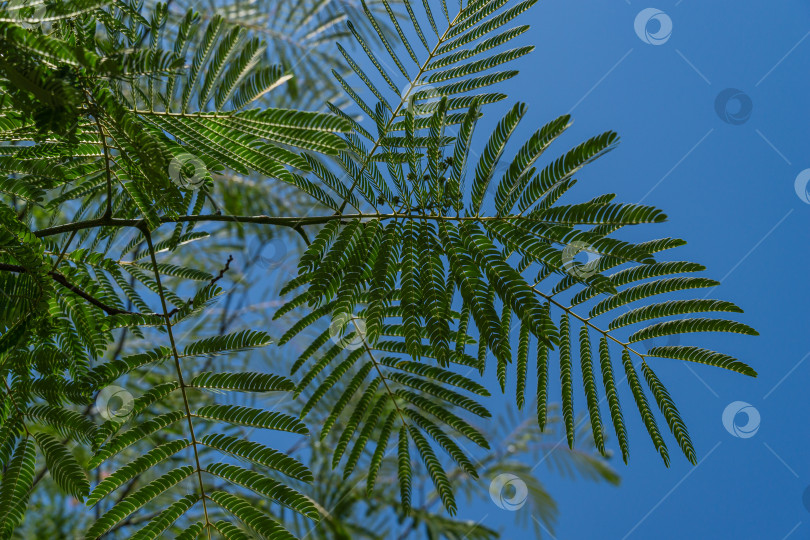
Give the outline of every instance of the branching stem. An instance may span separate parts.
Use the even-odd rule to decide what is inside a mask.
[[[240,215],[209,214],[180,216],[176,217],[160,217],[160,224],[194,222],[221,222],[248,223],[283,226],[291,228],[300,233],[302,226],[325,224],[334,221],[364,220],[378,219],[382,221],[394,219],[406,219],[436,221],[459,222],[471,221],[476,222],[493,222],[530,221],[538,223],[543,221],[523,216],[455,216],[431,214],[395,213],[385,214],[374,213],[338,214],[302,217],[294,216]],[[33,232],[37,237],[41,238],[78,230],[102,227],[138,227],[145,221],[141,219],[129,219],[101,217],[59,225]]]
[[[192,419],[192,415],[186,390],[186,385],[183,378],[179,355],[173,333],[169,312],[160,278],[160,274],[150,231],[147,226],[141,226],[140,229],[145,237],[153,266],[158,291],[165,320],[165,324],[170,342],[183,401],[189,429],[196,466],[196,470],[198,477],[205,520],[206,527],[209,539],[211,538],[211,529],[212,525],[209,519],[206,501],[206,497],[198,450],[198,443],[196,439]]]

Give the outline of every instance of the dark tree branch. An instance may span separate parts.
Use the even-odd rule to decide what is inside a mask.
[[[400,219],[406,219],[436,221],[454,221],[458,222],[469,221],[479,222],[492,221],[529,221],[534,222],[543,221],[527,216],[450,216],[438,214],[419,214],[394,212],[386,214],[374,213],[364,213],[305,217],[291,216],[273,216],[261,215],[247,216],[214,214],[181,216],[177,218],[165,217],[160,218],[160,224],[173,223],[198,222],[222,222],[245,223],[285,226],[293,229],[300,233],[303,226],[324,224],[336,220],[345,221],[357,219],[377,219],[381,220]],[[77,230],[109,226],[116,227],[140,227],[146,222],[142,219],[107,218],[103,217],[64,224],[35,231],[35,236],[41,238]]]
[[[137,315],[138,313],[117,308],[104,303],[87,293],[77,286],[69,282],[67,278],[59,272],[53,270],[48,272],[48,275],[55,281],[72,292],[83,298],[91,304],[101,309],[109,315],[128,314],[133,315]],[[6,271],[20,273],[27,273],[27,269],[23,266],[0,263],[0,271]]]
[[[218,281],[223,278],[225,273],[229,270],[230,264],[233,260],[233,256],[230,254],[223,269],[219,273],[219,274],[210,281],[210,284],[213,285]]]

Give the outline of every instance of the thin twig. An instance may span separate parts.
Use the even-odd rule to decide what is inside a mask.
[[[157,290],[164,314],[165,324],[173,353],[178,380],[183,399],[196,465],[196,470],[198,477],[205,520],[206,529],[210,540],[211,536],[211,523],[209,519],[206,501],[207,497],[205,493],[197,442],[192,421],[192,415],[187,394],[178,352],[172,329],[171,320],[160,278],[160,273],[150,232],[147,226],[142,226],[140,229],[146,239],[151,260],[153,265]]]
[[[171,217],[164,216],[159,218],[160,224],[195,222],[224,222],[247,223],[284,226],[297,230],[303,226],[325,224],[335,220],[344,221],[377,219],[381,221],[396,219],[403,219],[452,222],[495,222],[528,221],[535,223],[544,223],[544,220],[525,216],[452,216],[436,214],[394,213],[389,214],[369,213],[300,217],[296,216],[278,216],[256,215],[249,216],[212,214]],[[107,218],[103,217],[64,224],[43,229],[34,232],[35,236],[41,238],[63,233],[92,228],[105,227],[139,227],[144,223],[144,219]]]
[[[103,310],[109,315],[127,314],[132,315],[137,315],[138,313],[121,309],[108,305],[94,297],[77,286],[69,282],[67,278],[62,274],[52,270],[47,273],[53,280],[86,300],[93,305]],[[20,273],[27,273],[28,271],[25,267],[17,265],[8,264],[4,263],[0,263],[0,271],[6,271]]]
[[[219,274],[215,277],[210,280],[210,285],[214,285],[218,281],[223,278],[224,274],[229,270],[230,264],[233,260],[233,256],[229,254],[229,256],[224,267],[220,270]]]

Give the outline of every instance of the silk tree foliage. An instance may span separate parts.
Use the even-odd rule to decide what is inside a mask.
[[[582,167],[614,148],[619,139],[612,131],[589,139],[570,150],[551,154],[550,146],[571,124],[567,115],[551,121],[524,141],[510,141],[526,110],[524,103],[511,106],[481,147],[473,144],[476,123],[489,105],[507,98],[495,86],[518,74],[507,66],[533,47],[506,48],[528,29],[519,19],[537,0],[405,3],[403,19],[383,0],[384,13],[364,8],[362,21],[345,22],[357,46],[335,46],[355,75],[333,74],[353,106],[326,114],[265,107],[261,98],[289,82],[290,67],[268,63],[262,40],[216,15],[205,21],[191,10],[171,26],[165,4],[146,11],[134,2],[88,0],[52,3],[5,2],[0,16],[0,231],[2,309],[0,359],[3,381],[0,438],[0,536],[8,537],[23,520],[32,487],[44,473],[75,498],[104,508],[85,535],[97,539],[140,513],[152,512],[135,538],[249,537],[293,538],[273,514],[282,506],[316,521],[326,513],[294,487],[317,480],[306,465],[278,450],[224,429],[234,425],[322,438],[340,427],[331,465],[345,476],[364,470],[367,490],[374,490],[385,457],[396,455],[402,513],[411,513],[414,467],[424,467],[448,513],[458,510],[447,462],[473,478],[478,473],[469,443],[488,449],[490,442],[475,425],[487,418],[485,377],[495,377],[503,391],[513,378],[517,407],[535,400],[539,427],[546,425],[551,362],[558,362],[566,439],[575,445],[574,389],[580,378],[594,442],[602,453],[611,427],[626,462],[630,443],[623,415],[636,408],[663,463],[670,463],[661,418],[689,462],[697,456],[675,403],[652,367],[660,358],[702,363],[754,376],[752,368],[729,356],[695,346],[655,346],[643,353],[638,343],[663,336],[707,332],[757,333],[745,324],[705,314],[742,312],[734,303],[685,296],[717,285],[698,264],[659,258],[685,242],[668,238],[633,244],[615,237],[624,227],[662,222],[666,216],[656,208],[615,202],[612,193],[579,203],[561,203]],[[188,268],[173,264],[173,253],[205,246],[204,222],[292,228],[308,242],[296,276],[281,292],[296,294],[276,315],[298,318],[276,342],[281,346],[310,325],[329,325],[298,358],[290,359],[288,374],[201,371],[202,360],[274,343],[260,328],[183,343],[184,330],[224,292],[217,284],[226,268]],[[298,189],[312,198],[315,210],[298,216],[231,215],[221,212],[212,187],[231,173],[250,174]],[[126,417],[95,424],[84,416],[101,390],[155,363],[167,367],[167,380],[135,398]],[[199,397],[211,389],[224,393],[286,393],[309,395],[298,415]],[[104,362],[105,352],[122,329],[151,338],[156,347]],[[87,473],[129,448],[142,448],[142,456],[91,486]],[[335,404],[325,422],[308,423],[308,413],[327,395]],[[161,401],[180,393],[183,407],[158,412]],[[377,45],[357,31],[361,24],[379,30]],[[584,250],[595,259],[583,265],[574,256]],[[121,494],[121,486],[142,475],[144,480]],[[80,462],[77,444],[92,454]]]
[[[315,526],[308,519],[287,511],[287,527],[301,537],[321,539],[353,538],[374,540],[386,538],[434,538],[491,540],[501,536],[481,521],[448,517],[442,508],[438,494],[424,487],[432,485],[425,471],[418,468],[413,469],[414,500],[409,514],[396,516],[398,489],[380,489],[368,493],[366,483],[352,475],[346,480],[340,470],[331,467],[332,450],[342,434],[333,430],[324,438],[312,437],[297,452],[305,452],[311,456],[308,461],[317,481],[305,488],[308,495],[330,510],[329,515]],[[577,445],[573,450],[558,444],[564,429],[558,407],[554,405],[549,412],[549,422],[542,433],[533,416],[514,409],[483,425],[485,437],[492,443],[492,449],[476,455],[476,465],[482,477],[492,478],[505,473],[525,479],[528,494],[525,511],[515,513],[515,518],[532,527],[539,538],[544,531],[553,534],[558,509],[545,484],[531,471],[542,457],[548,472],[590,480],[603,480],[618,485],[619,477],[596,450],[590,435],[590,427],[582,423],[578,429]],[[457,495],[468,500],[481,497],[481,482],[452,463],[447,472]],[[381,465],[377,482],[381,485],[395,485],[397,481],[397,455],[390,451]],[[326,420],[339,394],[335,393],[320,401],[308,417],[317,422]],[[306,391],[302,397],[309,398]]]
[[[310,109],[323,110],[327,101],[342,107],[350,101],[330,72],[334,69],[346,77],[349,68],[334,43],[351,37],[351,33],[345,22],[351,19],[365,36],[376,36],[372,22],[365,14],[366,10],[376,15],[377,28],[389,39],[397,39],[397,35],[388,19],[387,8],[399,13],[399,1],[395,0],[392,5],[376,0],[370,0],[364,4],[355,1],[345,2],[341,0],[242,0],[235,2],[177,0],[171,3],[168,16],[168,30],[172,30],[173,24],[180,21],[188,9],[199,11],[204,22],[216,14],[221,16],[226,26],[243,28],[248,35],[256,36],[262,39],[273,62],[294,68],[295,77],[286,84],[283,92],[275,92],[267,96],[271,104],[289,104],[290,99]],[[158,3],[149,1],[144,4],[152,7]]]

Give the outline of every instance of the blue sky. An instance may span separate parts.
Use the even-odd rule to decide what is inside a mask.
[[[521,41],[536,45],[538,50],[516,63],[522,74],[502,87],[511,100],[488,108],[488,116],[497,118],[517,99],[529,105],[518,140],[558,115],[572,111],[574,124],[556,146],[558,153],[601,131],[616,130],[623,138],[618,149],[585,169],[566,200],[574,203],[605,192],[617,193],[617,200],[655,205],[667,212],[669,222],[638,229],[639,238],[680,237],[688,241],[675,258],[699,262],[709,267],[705,275],[723,281],[711,296],[733,301],[747,311],[738,319],[757,328],[761,336],[706,336],[699,343],[741,358],[760,373],[756,380],[710,367],[654,359],[652,366],[667,385],[687,423],[698,454],[699,465],[693,468],[679,453],[670,436],[671,469],[664,468],[630,402],[625,402],[625,416],[629,421],[631,454],[629,467],[613,459],[623,479],[620,487],[563,479],[541,467],[537,469],[560,505],[561,515],[554,537],[561,540],[583,538],[629,539],[708,538],[798,539],[810,537],[810,510],[802,501],[810,482],[810,466],[806,458],[810,436],[804,419],[810,403],[806,385],[810,372],[807,305],[810,301],[807,279],[810,206],[798,197],[793,186],[799,173],[809,168],[810,102],[807,67],[810,63],[810,4],[803,2],[660,1],[656,5],[627,0],[565,2],[546,0],[537,4],[523,19],[533,26]],[[461,511],[461,516],[503,529],[506,539],[526,535],[515,514],[495,507],[482,490],[480,501]],[[761,415],[757,432],[749,438],[734,437],[722,426],[724,408],[738,400],[750,404]],[[634,31],[635,16],[649,6],[662,11],[672,24],[671,36],[658,44],[645,43]],[[731,124],[717,114],[716,97],[731,87],[739,97],[720,107]],[[658,23],[652,20],[646,28],[654,38],[660,33]],[[745,414],[740,414],[736,424],[746,424]]]

